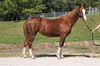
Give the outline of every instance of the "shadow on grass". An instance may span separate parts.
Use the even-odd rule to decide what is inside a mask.
[[[90,58],[90,56],[88,55],[64,55],[64,57],[85,57]],[[40,55],[36,55],[36,57],[58,57],[55,55],[46,54],[42,54]]]

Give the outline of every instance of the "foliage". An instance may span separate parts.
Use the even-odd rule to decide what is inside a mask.
[[[1,14],[0,15],[3,16],[4,16],[5,20],[14,20],[19,19],[19,16],[23,14],[26,15],[32,14],[35,13],[41,13],[43,9],[45,9],[46,8],[44,4],[42,4],[42,0],[2,0],[4,1],[0,1],[0,12]]]
[[[51,12],[55,12],[56,10],[56,12],[61,11],[68,11],[69,9],[69,11],[78,6],[76,5],[79,3],[86,4],[87,9],[89,7],[100,7],[100,0],[0,0],[0,17],[2,17],[6,20],[11,20],[9,21],[14,20],[19,20],[20,19],[20,15],[29,15],[35,13]]]

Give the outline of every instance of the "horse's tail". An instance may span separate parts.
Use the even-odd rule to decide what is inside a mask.
[[[27,40],[30,36],[29,37],[29,32],[28,28],[27,23],[29,19],[27,19],[23,26],[23,29],[24,35],[26,39]]]
[[[26,40],[31,40],[32,39],[32,35],[35,34],[39,30],[39,26],[41,24],[42,18],[34,18],[32,22],[32,19],[30,19],[30,18],[26,20],[26,21],[23,26],[24,35],[25,35]],[[33,28],[31,23],[33,23],[34,25],[37,25],[36,27],[34,26]],[[34,21],[34,19],[37,20],[37,22]],[[35,30],[34,30],[35,29]],[[35,31],[35,32],[34,32]]]

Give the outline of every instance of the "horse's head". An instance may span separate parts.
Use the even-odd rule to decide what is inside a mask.
[[[79,7],[77,11],[77,15],[81,18],[84,20],[82,21],[86,21],[87,20],[86,13],[85,6],[81,5],[79,5]]]

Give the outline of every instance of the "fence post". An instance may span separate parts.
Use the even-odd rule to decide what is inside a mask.
[[[43,19],[44,15],[43,12],[41,16]]]
[[[54,12],[54,19],[56,16],[56,12]]]
[[[94,8],[92,8],[92,14],[94,14]]]
[[[89,14],[91,14],[91,7],[89,7]]]
[[[97,8],[95,6],[95,13],[97,13]]]
[[[29,18],[33,17],[32,16],[31,13]]]

